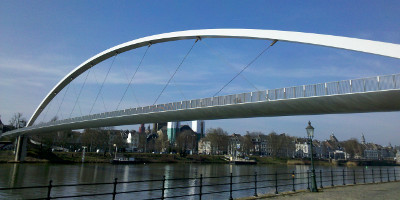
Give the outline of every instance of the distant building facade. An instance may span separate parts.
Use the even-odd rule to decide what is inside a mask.
[[[202,138],[198,143],[198,153],[201,154],[206,155],[210,155],[211,153],[211,142],[209,141],[204,138]]]

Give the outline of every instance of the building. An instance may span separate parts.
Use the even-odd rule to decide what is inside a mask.
[[[345,152],[342,150],[337,150],[333,152],[333,158],[336,160],[347,160],[349,158],[349,154]]]
[[[139,128],[139,133],[141,133],[141,134],[145,133],[145,126],[146,125],[142,124],[141,125]]]
[[[1,115],[0,118],[0,134],[4,133],[3,132],[4,125],[1,120]]]
[[[400,164],[400,151],[398,151],[396,155],[396,163],[399,164]]]
[[[242,140],[243,142],[242,136],[239,134],[235,134],[235,133],[230,136],[229,135],[228,150],[228,155],[232,156],[233,157],[237,157],[242,155],[242,153],[241,151],[243,147]]]
[[[311,148],[308,142],[308,139],[306,138],[296,138],[295,141],[295,157],[302,158],[309,158],[311,155]]]
[[[364,158],[370,160],[378,160],[379,158],[379,151],[376,149],[365,149],[364,152]]]
[[[267,136],[263,134],[260,134],[252,136],[252,143],[254,147],[252,152],[254,155],[258,155],[262,156],[271,155],[267,153],[270,151],[271,151],[271,148],[268,144],[268,136]]]
[[[200,135],[200,138],[204,138],[205,136],[205,124],[204,120],[195,120],[193,121],[192,122],[192,127],[191,127],[194,132]]]
[[[210,155],[211,153],[211,142],[209,141],[204,138],[202,138],[198,143],[198,153],[201,154],[206,155]]]
[[[126,140],[127,146],[126,151],[129,152],[134,152],[138,151],[140,138],[139,136],[140,136],[138,132],[134,131],[130,131],[127,135],[127,139]]]
[[[179,131],[180,123],[181,122],[168,122],[167,125],[167,131],[168,139],[170,143],[170,144],[174,144],[176,140],[177,132],[178,129]]]

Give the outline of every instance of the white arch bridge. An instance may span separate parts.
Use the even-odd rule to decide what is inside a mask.
[[[63,78],[48,94],[34,112],[26,127],[4,133],[0,136],[15,136],[40,133],[58,130],[125,125],[158,122],[238,118],[269,116],[303,115],[375,112],[400,111],[400,74],[382,76],[309,85],[291,87],[223,96],[169,103],[121,110],[60,120],[37,125],[33,125],[35,121],[43,110],[62,89],[87,70],[99,63],[117,54],[141,47],[158,43],[180,40],[206,38],[236,38],[259,39],[301,43],[324,46],[368,53],[400,59],[400,45],[395,44],[352,38],[308,33],[268,30],[238,29],[207,29],[205,30],[192,30],[155,35],[138,39],[113,47],[94,56],[80,65]]]

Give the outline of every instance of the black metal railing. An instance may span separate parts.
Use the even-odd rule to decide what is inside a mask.
[[[33,198],[30,199],[58,199],[105,196],[114,200],[119,197],[124,198],[122,195],[134,195],[135,199],[172,199],[192,197],[192,199],[198,199],[214,197],[229,197],[229,199],[251,195],[256,196],[260,194],[274,193],[276,194],[286,191],[293,191],[305,189],[310,189],[310,171],[306,171],[298,172],[294,171],[285,173],[258,173],[243,175],[234,175],[231,173],[225,176],[215,176],[203,177],[202,173],[199,177],[189,178],[172,178],[168,179],[164,176],[160,179],[147,180],[119,181],[116,177],[113,182],[99,183],[69,184],[54,184],[51,179],[48,185],[42,186],[13,187],[7,188],[0,188],[0,191],[16,191],[36,189],[42,190],[39,194],[47,194],[47,197]],[[321,189],[328,186],[333,187],[339,185],[351,184],[349,185],[383,182],[389,182],[398,180],[396,169],[383,168],[367,170],[363,168],[362,170],[322,170],[316,171],[317,185]],[[108,188],[112,189],[110,191],[98,193],[82,193],[67,195],[60,195],[60,193],[54,190],[58,188],[75,187],[82,188],[80,187],[102,186],[100,185],[110,186],[102,189]],[[140,187],[144,185],[151,185],[157,187]],[[128,184],[136,184],[129,188]],[[125,186],[122,191],[121,185]]]

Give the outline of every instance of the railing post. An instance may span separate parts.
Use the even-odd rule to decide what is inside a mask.
[[[292,191],[295,192],[295,173],[293,170],[292,175]]]
[[[303,97],[306,97],[306,92],[305,85],[303,85]]]
[[[328,94],[327,89],[327,83],[324,84],[325,88],[325,95],[327,95]]]
[[[310,190],[310,173],[308,169],[307,172],[307,189]]]
[[[333,188],[334,185],[333,174],[332,167],[331,169],[331,185]]]
[[[254,195],[255,197],[259,196],[257,194],[257,172],[255,172],[254,175],[255,183],[254,188],[255,186],[254,190],[255,188]]]
[[[355,186],[356,182],[356,176],[354,168],[353,170],[353,183]]]
[[[320,188],[323,188],[322,179],[322,170],[320,170]]]
[[[378,90],[380,90],[380,77],[378,75],[377,78]]]
[[[396,169],[393,170],[394,176],[394,181],[397,181],[396,176]]]
[[[372,182],[375,183],[374,178],[374,170],[372,168]]]
[[[165,175],[163,176],[162,185],[162,194],[161,199],[162,199],[166,198],[164,197],[165,191]]]
[[[285,100],[287,96],[286,95],[286,88],[284,88],[284,98]]]
[[[352,80],[349,81],[350,85],[350,93],[352,93]]]
[[[382,180],[382,170],[380,166],[380,182],[384,182]]]
[[[49,181],[47,196],[47,200],[50,200],[51,198],[51,194],[52,184],[52,180]]]
[[[317,96],[316,87],[315,83],[314,86],[314,96]]]
[[[388,182],[390,182],[389,169],[388,167],[387,169],[387,174]]]
[[[293,95],[295,99],[296,97],[296,87],[293,87]]]
[[[278,194],[278,179],[277,170],[275,173],[275,194]]]
[[[117,179],[116,177],[113,184],[113,195],[112,199],[115,200],[116,193]]]
[[[366,92],[366,88],[365,79],[363,79],[363,92]]]
[[[343,169],[343,175],[342,173],[343,179],[343,185],[347,185],[345,183],[345,169]]]
[[[233,200],[232,191],[232,181],[233,183],[232,179],[233,181],[232,173],[230,173],[230,195],[229,199],[232,200]]]
[[[363,168],[362,167],[363,171],[363,177],[364,185],[366,183],[365,174],[365,169]]]
[[[201,173],[200,176],[200,180],[199,193],[199,200],[203,199],[202,198],[202,182],[203,178]]]
[[[337,92],[339,95],[341,91],[340,90],[340,82],[338,80],[337,85]]]

